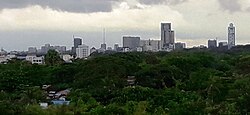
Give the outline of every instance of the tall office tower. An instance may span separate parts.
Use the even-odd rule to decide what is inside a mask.
[[[213,39],[214,40],[208,40],[208,48],[216,48],[217,46],[217,40]]]
[[[74,46],[72,48],[72,53],[74,53],[75,55],[76,51],[76,47],[77,49],[79,45],[82,45],[82,39],[79,37],[74,37],[73,35],[74,42]]]
[[[136,48],[139,47],[140,47],[140,37],[125,36],[123,36],[123,47],[128,48],[132,51],[136,51]]]
[[[230,49],[235,46],[235,28],[233,24],[234,23],[230,23],[228,29],[228,49]]]
[[[83,45],[79,45],[77,49],[76,47],[76,57],[79,58],[85,58],[89,56],[89,46],[88,46],[84,44]]]
[[[171,23],[161,23],[161,49],[164,51],[169,51],[174,50],[175,40],[175,36],[174,36],[175,34],[173,30],[171,30]]]

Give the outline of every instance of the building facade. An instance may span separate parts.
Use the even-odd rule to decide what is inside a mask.
[[[127,36],[123,36],[123,47],[129,48],[131,51],[136,51],[136,48],[139,47],[140,47],[140,37]]]
[[[83,45],[79,45],[77,49],[76,47],[76,58],[87,58],[89,55],[89,46],[88,46],[84,44]]]
[[[228,29],[228,49],[230,49],[235,46],[235,42],[236,44],[235,39],[235,28],[233,24],[234,23],[230,23]]]
[[[213,39],[212,40],[208,40],[208,48],[216,48],[217,46],[217,40]]]
[[[156,52],[161,50],[161,41],[159,40],[152,40],[148,39],[150,40],[142,40],[140,41],[140,45],[143,49],[143,51],[149,51]]]
[[[74,37],[73,35],[74,42],[74,46],[72,48],[72,53],[74,53],[75,55],[76,51],[76,47],[77,49],[79,45],[82,45],[82,39],[79,37]]]
[[[170,51],[174,50],[175,40],[175,33],[172,29],[171,27],[171,23],[161,23],[161,49],[164,51]]]

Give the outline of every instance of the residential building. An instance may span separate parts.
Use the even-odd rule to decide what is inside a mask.
[[[228,49],[230,49],[235,46],[235,42],[236,44],[235,39],[235,28],[233,24],[234,23],[230,23],[228,29]]]
[[[45,64],[44,60],[44,56],[40,56],[42,57],[37,57],[33,58],[32,63],[33,64]]]
[[[217,40],[213,39],[209,40],[208,41],[208,48],[216,48],[217,46]]]
[[[171,28],[171,23],[161,23],[161,50],[166,51],[170,51],[174,50],[175,40],[175,33]]]
[[[35,55],[27,55],[25,60],[31,62],[33,64],[44,64],[45,63],[44,60],[44,56],[38,57]]]
[[[128,48],[132,51],[136,51],[136,48],[140,46],[140,37],[128,36],[123,36],[123,47]]]
[[[84,44],[83,45],[79,45],[77,49],[76,47],[76,58],[87,58],[89,55],[89,46],[88,46]]]

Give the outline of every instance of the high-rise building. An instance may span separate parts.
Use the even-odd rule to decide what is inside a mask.
[[[74,41],[74,47],[76,48],[80,45],[82,45],[82,39],[80,37],[76,38],[75,36]]]
[[[82,45],[82,39],[79,37],[74,37],[73,35],[74,42],[74,46],[72,48],[72,53],[76,53],[76,47],[77,49],[79,45]]]
[[[208,41],[208,48],[216,48],[217,46],[217,40],[213,39],[209,40]]]
[[[161,23],[161,49],[164,51],[169,51],[174,50],[175,40],[175,33],[171,28],[171,23]]]
[[[84,44],[83,45],[79,45],[77,49],[76,47],[76,58],[85,58],[89,56],[89,46],[88,46]]]
[[[230,23],[228,29],[228,49],[230,49],[235,46],[235,28],[233,24],[234,23]]]
[[[125,36],[123,36],[123,47],[129,48],[131,51],[136,51],[136,48],[140,46],[140,37]]]

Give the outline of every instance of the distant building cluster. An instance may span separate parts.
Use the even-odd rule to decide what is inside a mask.
[[[186,43],[180,42],[176,42],[175,33],[172,27],[171,23],[161,23],[160,28],[160,39],[152,39],[154,38],[147,39],[143,39],[139,36],[127,35],[122,36],[122,46],[119,46],[119,44],[114,44],[113,48],[111,47],[107,47],[107,44],[105,43],[106,37],[106,32],[104,28],[103,35],[103,42],[100,46],[100,48],[91,47],[91,48],[87,45],[83,43],[82,37],[77,37],[73,36],[73,47],[69,50],[67,50],[66,46],[51,46],[50,44],[46,44],[39,49],[35,47],[28,47],[28,51],[19,52],[15,51],[8,52],[1,48],[0,57],[0,63],[6,63],[11,59],[15,58],[28,61],[34,64],[45,64],[45,54],[50,50],[54,50],[58,52],[63,60],[67,63],[72,62],[72,59],[86,59],[94,53],[125,52],[152,52],[165,51],[169,52],[175,50],[182,50],[187,47]],[[218,48],[224,48],[229,49],[233,48],[236,44],[235,40],[236,40],[236,33],[234,24],[230,23],[228,27],[228,38],[227,42],[224,41],[218,42],[217,38],[208,40],[207,46],[201,45],[192,48],[211,48],[209,49]]]
[[[236,34],[235,27],[232,22],[231,24],[230,22],[228,29],[228,37],[227,42],[223,41],[218,43],[217,37],[216,39],[212,39],[208,40],[208,48],[212,49],[215,48],[225,48],[230,49],[234,47],[235,45],[236,47],[236,43],[235,39],[236,41],[236,36],[235,36]]]

